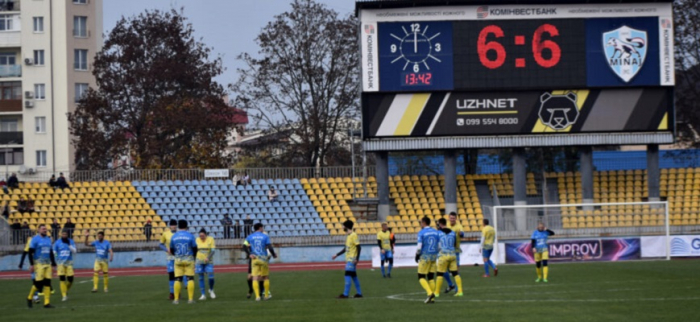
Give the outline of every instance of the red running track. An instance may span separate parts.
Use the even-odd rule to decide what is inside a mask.
[[[345,262],[320,262],[316,263],[288,263],[270,264],[271,271],[303,271],[326,270],[342,270],[345,266]],[[164,266],[161,267],[125,268],[110,268],[109,272],[110,276],[136,276],[159,275],[167,274]],[[246,273],[249,266],[245,265],[215,265],[215,272],[238,273]],[[0,272],[0,279],[25,279],[29,278],[29,271],[8,271],[6,272]],[[93,270],[87,269],[75,270],[75,277],[93,277]],[[357,268],[366,269],[371,268],[371,261],[362,261],[358,263]]]

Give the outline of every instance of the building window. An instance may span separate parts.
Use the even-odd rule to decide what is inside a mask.
[[[0,132],[18,132],[18,120],[16,119],[4,119],[0,120]]]
[[[88,61],[87,57],[88,51],[85,49],[75,49],[74,52],[74,69],[77,70],[88,70]]]
[[[21,82],[0,82],[0,95],[1,93],[0,100],[22,100],[22,91]]]
[[[35,99],[39,100],[43,100],[46,98],[45,93],[45,84],[35,84],[34,87],[34,91],[35,91],[34,95]]]
[[[46,133],[46,118],[44,117],[35,117],[35,129],[36,133]]]
[[[37,167],[46,167],[47,165],[47,154],[46,150],[37,150],[36,153],[36,163]]]
[[[38,33],[40,33],[44,32],[44,17],[33,17],[33,32]]]
[[[34,50],[34,64],[38,66],[43,66],[45,62],[45,57],[44,50]]]
[[[76,83],[75,86],[75,101],[76,103],[80,101],[83,98],[87,91],[88,90],[89,84],[85,83]]]
[[[16,54],[14,53],[0,53],[0,66],[12,65],[16,65]]]
[[[19,165],[23,164],[23,153],[22,149],[0,149],[0,165]]]
[[[9,31],[14,30],[13,27],[13,16],[11,15],[0,15],[0,31]]]
[[[73,3],[76,4],[87,4],[88,2],[88,0],[73,0]]]
[[[74,37],[79,37],[84,38],[88,37],[87,28],[87,17],[83,16],[75,16],[74,19],[74,26],[73,33]]]

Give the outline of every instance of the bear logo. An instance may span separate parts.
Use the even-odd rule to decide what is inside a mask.
[[[543,124],[555,130],[563,130],[574,124],[577,120],[579,116],[579,111],[576,102],[577,97],[575,93],[570,92],[564,95],[554,95],[549,93],[545,93],[540,97],[541,105],[539,111],[539,118]]]

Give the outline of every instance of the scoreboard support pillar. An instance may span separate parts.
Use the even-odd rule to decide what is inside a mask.
[[[448,214],[452,212],[457,212],[457,182],[456,167],[457,159],[456,154],[454,150],[446,150],[444,154],[444,160],[445,192],[444,196],[445,202],[445,213]]]
[[[647,145],[647,177],[648,191],[649,201],[660,201],[660,180],[659,157],[659,146],[655,144]]]
[[[579,148],[580,154],[581,183],[582,191],[582,197],[583,203],[594,203],[593,171],[593,155],[591,146],[584,146]]]
[[[379,222],[385,222],[390,214],[389,194],[390,194],[389,182],[388,159],[388,152],[384,151],[376,152],[376,172],[378,204],[377,214]]]
[[[513,148],[513,178],[514,200],[514,205],[517,206],[526,205],[527,203],[526,187],[527,183],[526,164],[526,157],[524,148]],[[515,208],[515,216],[516,230],[527,230],[526,209],[524,208]]]

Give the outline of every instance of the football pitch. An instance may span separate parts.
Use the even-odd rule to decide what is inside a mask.
[[[52,296],[53,311],[38,305],[28,310],[25,299],[30,286],[28,280],[0,280],[0,312],[2,321],[211,321],[420,321],[449,320],[466,321],[694,321],[700,316],[700,260],[665,261],[557,264],[550,265],[549,283],[535,283],[534,265],[503,265],[497,278],[482,278],[483,267],[461,267],[464,284],[464,298],[442,294],[433,305],[423,304],[425,295],[418,283],[415,269],[394,269],[392,279],[383,279],[379,271],[366,269],[358,272],[365,299],[335,299],[343,290],[343,272],[339,270],[286,272],[271,272],[272,300],[261,303],[246,299],[247,285],[243,273],[223,273],[216,275],[216,298],[188,305],[185,300],[176,306],[167,300],[167,276],[117,276],[110,280],[110,292],[91,294],[92,278],[77,278],[66,303],[61,301],[57,278],[52,281],[57,293]],[[194,297],[199,298],[198,285]]]

